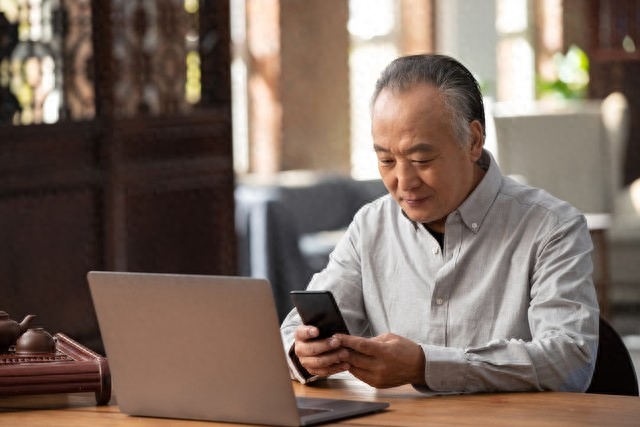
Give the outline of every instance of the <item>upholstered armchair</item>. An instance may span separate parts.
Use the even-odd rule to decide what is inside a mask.
[[[608,96],[602,103],[601,107],[603,124],[609,145],[610,179],[610,196],[612,220],[609,236],[613,282],[620,285],[618,299],[640,301],[640,179],[637,179],[629,185],[625,185],[623,181],[623,171],[624,157],[629,137],[629,108],[627,100],[622,94],[616,92]]]

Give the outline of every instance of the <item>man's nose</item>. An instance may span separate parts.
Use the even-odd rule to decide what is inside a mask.
[[[397,170],[397,174],[398,188],[402,191],[407,191],[412,189],[419,185],[419,179],[414,167],[410,162],[399,162]]]

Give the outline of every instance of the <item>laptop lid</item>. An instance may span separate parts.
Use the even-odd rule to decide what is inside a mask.
[[[323,400],[322,405],[327,410],[301,418],[291,383],[270,283],[263,279],[236,277],[110,272],[88,272],[89,285],[111,371],[114,392],[121,412],[133,415],[289,426],[308,425],[384,409],[389,404],[369,402]],[[311,401],[305,399],[305,406],[313,406]]]

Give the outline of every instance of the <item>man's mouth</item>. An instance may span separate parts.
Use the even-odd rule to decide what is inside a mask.
[[[418,206],[422,204],[429,199],[429,196],[425,197],[420,197],[404,198],[402,199],[404,203],[405,203],[410,207],[414,207]]]

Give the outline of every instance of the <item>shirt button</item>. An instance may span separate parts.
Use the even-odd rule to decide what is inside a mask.
[[[477,229],[478,225],[478,224],[474,222],[474,223],[471,224],[471,226],[473,229]]]
[[[439,298],[437,299],[436,300],[436,304],[438,305],[442,305],[443,303],[443,299]]]
[[[436,255],[439,254],[440,250],[440,248],[436,246],[435,245],[432,249],[432,253]]]

